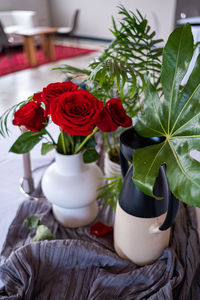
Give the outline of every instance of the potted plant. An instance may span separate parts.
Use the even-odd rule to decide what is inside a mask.
[[[127,132],[127,136],[122,138],[122,145],[127,151],[122,150],[129,160],[131,154],[126,152],[131,149],[133,157],[131,169],[128,170],[123,184],[121,198],[117,207],[115,222],[115,248],[120,255],[142,265],[153,261],[160,255],[169,242],[169,225],[174,218],[178,207],[177,199],[189,205],[200,206],[200,182],[199,177],[200,167],[199,162],[191,156],[191,151],[199,148],[199,120],[200,116],[199,109],[200,81],[200,56],[198,56],[195,66],[186,84],[181,85],[193,55],[194,47],[190,25],[186,24],[175,29],[170,36],[164,48],[162,61],[161,82],[162,93],[150,81],[150,77],[146,75],[145,97],[143,110],[137,116],[134,121],[134,130]],[[175,205],[170,217],[165,207],[166,197],[168,198],[172,209]],[[131,201],[125,205],[123,201],[131,189],[132,195]],[[154,204],[155,215],[150,215],[149,201]],[[161,171],[167,174],[158,182],[158,176]],[[165,192],[160,193],[159,186],[165,188]],[[159,211],[158,207],[162,202],[164,206]],[[166,192],[166,183],[171,192]],[[143,199],[136,200],[142,195]]]

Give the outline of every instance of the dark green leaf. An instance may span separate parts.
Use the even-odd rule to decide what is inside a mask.
[[[90,149],[87,149],[83,154],[83,159],[84,163],[90,163],[95,161],[98,160],[99,156],[97,152],[94,148]]]
[[[31,216],[27,217],[24,221],[25,226],[29,229],[33,229],[37,227],[40,223],[40,219],[36,216]]]
[[[35,133],[37,132],[28,131],[19,136],[19,137],[12,146],[9,151],[10,152],[16,153],[19,154],[23,154],[28,152],[33,149],[34,146],[38,143],[39,143],[42,138],[44,134],[44,132],[43,131],[39,132]]]

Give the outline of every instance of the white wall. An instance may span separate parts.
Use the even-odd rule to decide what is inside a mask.
[[[50,25],[49,8],[49,0],[0,0],[0,11],[15,10],[32,10],[37,12],[38,22],[39,20],[39,25],[43,26]]]
[[[76,33],[76,35],[108,39],[112,39],[112,35],[109,30],[112,26],[111,19],[111,15],[116,16],[118,10],[117,5],[122,4],[129,10],[136,11],[136,8],[140,10],[143,15],[146,15],[153,29],[157,31],[158,36],[166,39],[172,30],[173,31],[176,6],[176,0],[123,0],[119,1],[111,0],[49,0],[52,21],[52,25],[59,26],[70,25],[71,18],[74,11],[77,7],[81,10],[79,28]]]

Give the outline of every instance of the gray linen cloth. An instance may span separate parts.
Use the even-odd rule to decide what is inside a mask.
[[[4,284],[0,291],[0,299],[49,300],[81,300],[90,299],[107,300],[118,299],[123,300],[146,299],[157,300],[168,299],[193,300],[200,299],[200,274],[199,270],[200,258],[200,248],[196,226],[196,220],[194,208],[181,204],[178,216],[172,230],[170,247],[164,250],[163,254],[155,263],[141,267],[119,257],[115,252],[113,246],[113,232],[103,237],[98,237],[90,233],[90,226],[74,229],[65,228],[56,222],[52,214],[51,206],[47,201],[26,200],[21,205],[9,229],[1,255],[0,277]],[[40,218],[42,223],[48,226],[56,237],[54,241],[31,242],[34,232],[27,229],[22,222],[29,215],[36,215]],[[113,225],[113,214],[110,208],[100,204],[100,214],[95,222],[99,220],[108,225]]]

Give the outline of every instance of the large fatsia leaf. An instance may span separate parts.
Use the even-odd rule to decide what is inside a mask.
[[[134,152],[133,159],[133,179],[136,185],[146,194],[153,196],[153,187],[161,165],[166,165],[166,174],[169,187],[173,194],[180,200],[190,205],[200,206],[200,163],[190,156],[190,152],[195,149],[200,150],[200,59],[200,55],[197,59],[196,64],[185,86],[181,88],[181,83],[186,73],[193,54],[193,40],[190,25],[186,24],[175,29],[169,38],[163,52],[162,72],[161,81],[164,95],[164,99],[160,100],[156,88],[152,85],[148,79],[145,91],[144,113],[139,114],[135,128],[140,135],[145,137],[164,136],[163,142],[158,144],[139,149]]]

